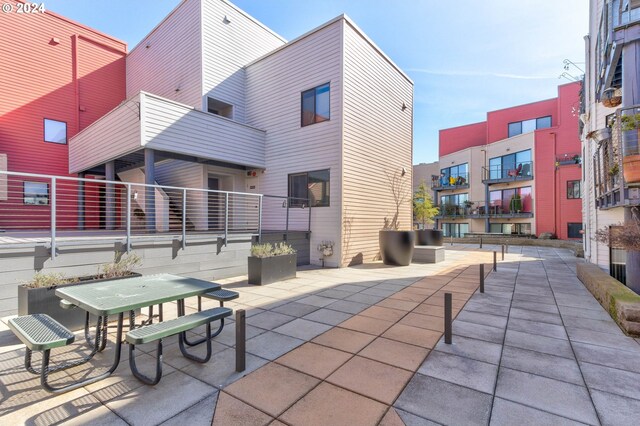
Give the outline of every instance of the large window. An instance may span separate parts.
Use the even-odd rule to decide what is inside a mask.
[[[567,199],[577,199],[581,198],[581,183],[578,179],[574,181],[567,181]]]
[[[322,207],[330,205],[330,169],[322,170],[301,173],[289,174],[289,185],[288,196],[291,197],[290,204],[291,207],[301,207],[308,204],[313,207]]]
[[[448,237],[452,236],[455,238],[462,238],[465,234],[469,232],[469,225],[464,223],[442,223],[443,236]]]
[[[44,118],[44,141],[47,142],[62,144],[67,144],[67,126],[65,122],[58,121]]]
[[[49,186],[47,183],[39,182],[26,182],[26,180],[23,184],[23,203],[26,205],[49,205]]]
[[[510,137],[525,133],[531,132],[537,129],[547,128],[551,127],[552,123],[551,116],[545,116],[545,117],[509,123],[508,126],[508,137]]]
[[[440,214],[444,216],[454,216],[463,215],[464,213],[465,202],[468,201],[468,193],[458,194],[441,196]]]
[[[523,235],[531,235],[531,223],[490,223],[490,233],[500,233],[508,235],[512,234]]]
[[[209,113],[212,113],[226,118],[233,119],[233,105],[227,103],[210,97],[207,97],[207,109]]]
[[[533,211],[533,204],[531,187],[521,187],[523,188],[518,188],[490,191],[490,214],[498,214],[519,213],[524,212],[529,213]]]
[[[531,150],[526,150],[505,155],[504,156],[491,158],[489,161],[490,179],[497,179],[523,177],[532,175],[533,165],[531,159]]]
[[[441,169],[440,182],[440,186],[451,186],[468,184],[468,163],[464,163],[456,166],[452,166],[447,168]]]
[[[328,83],[303,92],[302,91],[301,100],[301,125],[306,126],[312,124],[330,120],[330,84]]]
[[[577,238],[581,239],[582,235],[580,231],[582,231],[583,226],[582,223],[568,223],[568,238]]]

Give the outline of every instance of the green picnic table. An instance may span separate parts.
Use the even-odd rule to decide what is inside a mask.
[[[111,369],[101,375],[89,378],[64,389],[66,391],[89,384],[107,377],[115,371],[120,362],[123,330],[124,313],[129,311],[130,323],[131,328],[135,326],[134,310],[174,301],[178,301],[178,316],[185,315],[184,298],[202,295],[220,289],[221,285],[203,280],[166,274],[157,274],[67,287],[56,289],[55,294],[78,308],[82,309],[98,318],[98,329],[103,323],[104,331],[101,337],[106,340],[106,325],[109,315],[118,315],[114,359]],[[90,355],[73,365],[86,362],[99,350],[99,334],[97,330],[95,345]],[[183,332],[180,336],[181,344],[185,337]],[[67,368],[72,365],[66,365],[57,369]]]

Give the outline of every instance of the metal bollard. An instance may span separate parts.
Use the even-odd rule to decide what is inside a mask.
[[[450,240],[450,245],[453,246],[453,235],[451,235]]]
[[[235,323],[236,331],[236,372],[241,372],[245,370],[246,366],[246,313],[244,309],[240,309],[236,311],[236,325]]]
[[[445,344],[452,344],[452,293],[444,293],[444,299],[445,304],[444,307],[444,328]]]
[[[480,243],[479,248],[482,248],[483,244],[482,237],[480,237]]]
[[[479,266],[479,271],[480,289],[480,293],[484,293],[484,283],[485,279],[484,268],[484,263],[481,263]]]
[[[502,261],[504,261],[505,253],[505,246],[503,243],[502,248]]]
[[[497,272],[497,251],[494,251],[493,254],[493,271],[496,272]]]

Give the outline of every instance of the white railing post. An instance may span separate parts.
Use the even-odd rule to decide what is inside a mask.
[[[263,197],[260,193],[259,197],[258,202],[259,200],[258,209],[258,243],[261,243],[262,225],[262,215],[263,201]]]
[[[186,207],[187,201],[187,196],[186,189],[183,189],[182,204],[182,241],[181,245],[183,250],[187,249],[186,248],[186,229],[187,211]]]
[[[126,186],[126,250],[129,254],[131,250],[131,184],[127,183]]]
[[[228,229],[229,209],[229,193],[225,191],[225,230],[224,243],[225,247],[227,246],[228,234]]]
[[[51,256],[53,260],[56,256],[56,224],[57,220],[56,209],[57,205],[56,188],[56,184],[57,182],[56,177],[51,177],[51,198],[50,202],[51,206],[51,229],[50,234]]]

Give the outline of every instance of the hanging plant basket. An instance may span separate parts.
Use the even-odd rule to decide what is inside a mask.
[[[620,105],[622,101],[622,94],[621,89],[617,88],[618,89],[611,88],[604,90],[601,101],[604,106],[611,108],[616,107]]]

